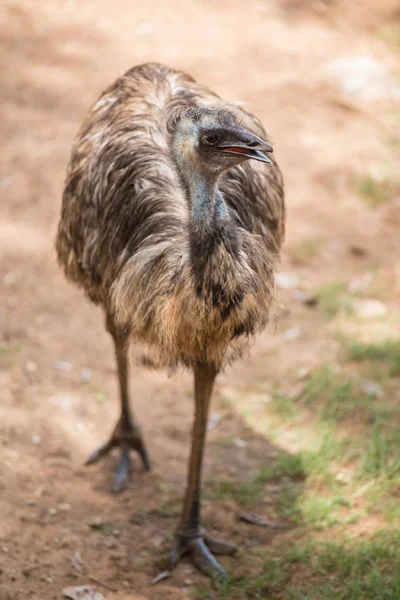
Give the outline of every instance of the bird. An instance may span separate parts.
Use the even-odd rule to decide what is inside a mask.
[[[186,73],[157,63],[148,63],[131,68],[102,93],[88,113],[74,143],[68,166],[56,239],[56,256],[67,278],[83,290],[90,301],[104,309],[106,327],[114,342],[119,383],[121,414],[109,440],[91,455],[86,464],[93,464],[117,447],[121,454],[114,476],[114,492],[124,489],[131,465],[130,450],[137,451],[146,471],[152,466],[140,425],[131,407],[129,387],[130,348],[145,348],[157,363],[171,370],[183,365],[194,374],[194,420],[188,474],[183,509],[170,554],[171,569],[186,555],[205,575],[226,578],[228,574],[213,554],[233,554],[238,546],[215,538],[203,528],[201,517],[202,466],[210,403],[215,379],[223,367],[241,356],[257,333],[262,332],[274,310],[274,278],[286,227],[283,177],[261,121],[241,104],[224,100]]]

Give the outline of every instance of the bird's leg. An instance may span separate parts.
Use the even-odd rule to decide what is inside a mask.
[[[126,342],[126,337],[119,332],[108,319],[107,327],[113,337],[118,371],[121,407],[120,417],[113,431],[109,440],[103,445],[90,455],[86,463],[88,465],[93,464],[106,455],[115,447],[121,447],[121,456],[114,475],[113,491],[116,492],[122,491],[125,486],[130,466],[130,450],[133,449],[139,453],[145,470],[150,470],[150,458],[140,432],[140,428],[134,417],[129,405],[128,372],[128,362]]]
[[[170,556],[170,563],[171,567],[175,566],[179,560],[184,554],[188,554],[197,568],[205,574],[223,579],[228,578],[225,570],[214,557],[212,553],[221,554],[233,554],[236,550],[236,546],[219,540],[210,535],[201,527],[200,514],[200,498],[202,466],[204,450],[208,413],[214,381],[218,370],[212,365],[197,365],[194,370],[195,382],[195,418],[194,422],[187,488],[181,522],[178,528]]]

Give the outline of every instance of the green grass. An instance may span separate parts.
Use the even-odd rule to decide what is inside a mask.
[[[278,391],[273,395],[272,400],[272,408],[275,414],[285,420],[291,420],[295,416],[296,412],[296,408],[295,404],[292,399],[282,392]]]
[[[306,474],[301,453],[295,454],[281,453],[277,459],[271,465],[261,468],[256,480],[258,483],[264,483],[286,477],[293,479],[305,479]]]
[[[234,443],[237,436],[234,434],[230,434],[230,435],[214,440],[214,444],[221,447],[229,447],[233,446]]]
[[[400,51],[400,26],[395,22],[391,22],[393,23],[388,24],[381,28],[379,32],[379,37],[391,46],[397,51]]]
[[[17,342],[0,342],[0,368],[11,368],[15,366],[16,362],[21,350],[21,345]]]
[[[389,377],[400,377],[400,334],[398,339],[389,339],[379,343],[352,343],[349,347],[347,353],[347,358],[352,361],[366,361],[382,363],[386,363],[388,368],[388,373]]]
[[[400,532],[384,530],[361,541],[354,542],[310,543],[297,546],[293,544],[277,558],[271,551],[265,554],[254,554],[248,557],[248,562],[253,568],[253,576],[248,578],[234,578],[224,585],[213,587],[204,585],[193,590],[194,597],[209,600],[267,600],[396,600],[400,599]]]
[[[370,207],[377,207],[391,199],[392,191],[392,185],[387,179],[377,180],[368,175],[361,177],[359,183],[359,193]]]
[[[331,319],[340,313],[351,314],[352,312],[352,298],[347,289],[347,283],[339,281],[324,285],[319,287],[317,291],[317,295],[319,302],[319,306],[325,319]]]
[[[297,505],[302,522],[315,530],[319,530],[327,528],[343,522],[343,518],[340,513],[343,512],[343,508],[350,508],[352,504],[342,495],[333,495],[329,494],[323,495],[317,495],[314,491],[310,491],[299,499]]]
[[[343,420],[353,415],[355,411],[359,410],[361,402],[368,403],[369,399],[367,398],[362,399],[351,378],[340,371],[336,371],[327,365],[324,365],[312,372],[307,380],[305,389],[301,398],[301,402],[313,409],[318,409],[320,417],[325,420],[332,421]]]
[[[256,478],[255,478],[244,481],[233,481],[220,479],[216,480],[208,480],[204,486],[204,492],[207,499],[212,500],[223,501],[233,499],[241,506],[248,506],[252,504],[255,504],[260,501],[263,491],[262,485]]]
[[[309,239],[305,239],[301,241],[295,246],[291,249],[290,254],[294,260],[300,263],[306,263],[308,262],[318,255],[319,250],[320,246],[320,240],[311,238]]]
[[[216,497],[250,507],[252,512],[285,522],[285,530],[272,533],[267,543],[257,547],[257,537],[249,533],[246,539],[246,551],[237,558],[222,561],[234,578],[224,586],[207,585],[193,592],[197,597],[212,600],[284,600],[398,600],[400,595],[400,397],[400,338],[367,344],[337,337],[342,347],[336,362],[318,367],[302,380],[302,392],[293,397],[285,393],[286,386],[280,383],[267,406],[255,408],[247,405],[251,419],[263,419],[259,427],[279,449],[276,460],[268,461],[250,480],[235,482],[212,482],[212,494]],[[349,311],[349,295],[344,282],[323,288],[321,307],[327,317]],[[297,372],[294,368],[287,373],[290,385],[300,383],[294,378]],[[380,526],[392,528],[373,535],[367,534]],[[367,384],[379,381],[378,392],[373,392]],[[284,447],[298,450],[287,452]],[[351,533],[353,540],[345,538]]]
[[[393,431],[385,431],[379,423],[376,423],[369,435],[368,441],[364,455],[358,471],[358,477],[366,479],[392,479],[399,476],[400,472],[400,432],[396,429]]]

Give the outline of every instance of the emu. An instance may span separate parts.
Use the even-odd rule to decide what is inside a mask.
[[[269,143],[260,121],[241,107],[221,100],[218,96],[186,74],[154,63],[133,67],[105,91],[91,109],[82,126],[73,147],[68,169],[56,242],[57,255],[67,277],[83,289],[91,301],[104,309],[107,328],[114,341],[119,380],[121,413],[110,439],[89,457],[88,464],[94,463],[117,446],[122,450],[114,479],[114,491],[124,488],[129,469],[131,448],[139,453],[145,469],[150,469],[150,458],[139,426],[129,405],[128,372],[128,346],[144,344],[158,363],[173,368],[180,364],[194,370],[195,414],[187,485],[183,511],[170,556],[171,567],[186,553],[203,573],[225,577],[226,573],[213,554],[231,554],[237,547],[212,537],[201,525],[200,504],[202,462],[209,408],[214,381],[224,364],[240,356],[253,336],[266,325],[274,298],[274,271],[283,239],[285,218],[283,180]]]

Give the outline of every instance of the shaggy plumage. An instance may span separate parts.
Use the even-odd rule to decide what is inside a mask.
[[[188,75],[157,64],[147,64],[130,70],[105,91],[89,112],[74,145],[69,166],[56,245],[59,260],[68,278],[83,288],[93,302],[101,304],[133,341],[144,342],[158,351],[163,362],[170,364],[214,363],[217,367],[241,348],[250,335],[262,329],[267,321],[273,297],[274,283],[273,272],[284,231],[283,181],[276,161],[269,165],[249,161],[224,173],[218,187],[228,208],[227,216],[199,232],[193,224],[185,186],[182,182],[172,144],[176,124],[187,107],[221,109],[235,115],[244,126],[265,138],[265,132],[258,119],[238,106],[224,102],[208,89],[198,84]]]
[[[68,278],[83,288],[91,300],[105,308],[107,327],[114,339],[120,389],[121,415],[110,439],[90,456],[88,464],[95,462],[116,446],[121,447],[121,458],[115,474],[114,489],[119,492],[125,483],[129,469],[131,448],[138,452],[146,469],[150,469],[150,459],[138,425],[130,408],[127,350],[128,342],[145,343],[158,353],[160,361],[171,366],[182,364],[193,368],[195,384],[195,417],[187,487],[182,515],[170,556],[170,564],[174,566],[184,553],[189,553],[195,565],[206,573],[226,578],[226,573],[211,553],[232,554],[236,547],[214,538],[202,528],[200,518],[201,474],[208,414],[215,377],[225,360],[235,357],[251,337],[266,324],[273,301],[275,265],[284,234],[284,198],[281,173],[274,159],[270,161],[265,153],[272,151],[260,122],[240,107],[227,103],[185,74],[157,64],[148,64],[130,70],[105,91],[89,112],[74,145],[69,166],[56,245],[59,260]]]

